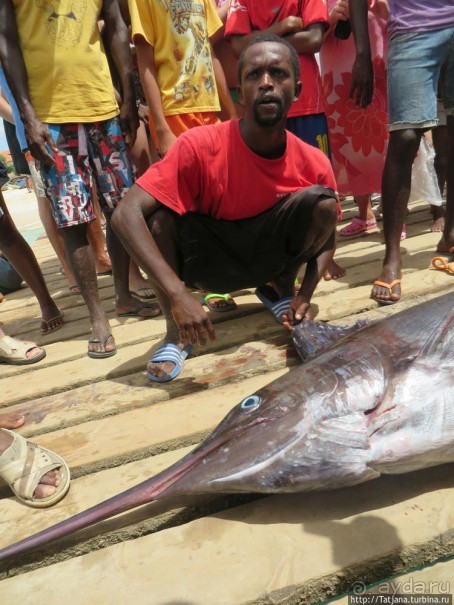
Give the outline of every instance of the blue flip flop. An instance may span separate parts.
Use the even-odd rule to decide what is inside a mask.
[[[147,370],[147,375],[148,379],[154,382],[164,383],[172,380],[179,375],[184,365],[185,360],[192,350],[192,344],[188,344],[183,350],[177,345],[173,343],[164,343],[158,347],[153,357],[149,361],[154,363],[161,362],[171,362],[175,363],[175,368],[168,375],[160,377],[154,375]]]
[[[291,301],[294,297],[290,296],[280,299],[275,289],[271,286],[266,284],[256,289],[255,294],[264,305],[268,309],[272,312],[278,322],[282,324],[283,320],[282,315],[288,311]]]

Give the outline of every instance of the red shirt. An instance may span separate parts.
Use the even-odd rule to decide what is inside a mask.
[[[327,8],[325,0],[231,0],[225,31],[225,38],[237,34],[246,35],[255,30],[263,31],[275,23],[281,21],[290,16],[302,17],[303,29],[314,23],[321,23],[327,27],[329,25]],[[293,103],[288,114],[291,117],[321,113],[325,113],[325,101],[319,69],[314,54],[299,54],[301,73],[300,79],[303,85],[299,99]]]
[[[279,159],[266,159],[255,154],[243,141],[239,128],[239,119],[213,125],[196,127],[181,135],[173,144],[163,160],[152,165],[136,183],[161,203],[181,215],[191,211],[226,220],[236,220],[255,216],[271,208],[286,195],[315,184],[337,189],[331,165],[324,153],[287,132],[287,144],[285,153]]]

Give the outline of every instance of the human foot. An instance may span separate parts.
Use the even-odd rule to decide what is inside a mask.
[[[31,443],[19,435],[5,429],[0,429],[0,475],[10,486],[14,493],[21,501],[34,507],[44,507],[53,505],[65,495],[69,488],[70,479],[68,467],[62,458],[56,454],[46,449]]]
[[[336,280],[346,275],[346,270],[345,270],[333,260],[331,260],[329,265],[325,273],[324,278],[326,281],[330,281],[332,279]]]
[[[147,376],[151,381],[158,382],[167,382],[178,376],[182,369],[186,358],[192,350],[192,344],[185,345],[182,343],[177,344],[166,342],[157,348],[156,352],[147,364]]]
[[[4,428],[9,429],[14,429],[18,428],[23,425],[25,421],[25,417],[22,413],[18,412],[9,412],[0,414],[0,429]]]
[[[401,278],[396,278],[388,280],[387,282],[388,276],[387,272],[383,271],[380,277],[373,282],[373,287],[371,293],[371,298],[381,304],[393,304],[398,302],[401,297]]]
[[[123,301],[117,301],[116,307],[117,317],[135,317],[150,318],[155,317],[161,314],[161,310],[157,303],[152,304],[139,301],[135,298],[131,296]]]
[[[433,223],[431,227],[431,232],[443,232],[445,227],[445,209],[441,206],[437,206],[431,205],[431,212],[433,219]]]
[[[44,347],[39,347],[34,343],[30,341],[24,341],[4,335],[0,338],[0,363],[12,365],[28,365],[37,362],[45,357],[46,353]]]
[[[41,308],[42,316],[40,331],[41,334],[48,334],[60,328],[63,324],[63,316],[56,305],[51,300],[51,303]]]
[[[63,314],[58,314],[58,315],[47,320],[42,318],[39,332],[43,335],[48,334],[57,330],[63,325]]]
[[[99,321],[93,322],[91,335],[88,344],[88,356],[92,358],[103,358],[113,356],[116,352],[115,341],[111,333],[110,326],[106,318]]]
[[[220,294],[213,293],[207,294],[204,298],[204,304],[211,310],[215,312],[223,312],[233,310],[237,308],[237,304],[231,296],[230,294]]]

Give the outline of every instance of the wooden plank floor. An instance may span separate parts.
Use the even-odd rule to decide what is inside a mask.
[[[346,592],[356,580],[367,584],[454,555],[454,483],[453,464],[401,477],[386,477],[358,487],[319,494],[208,498],[186,503],[152,504],[89,529],[0,569],[0,594],[2,604],[35,603],[38,595],[45,596],[46,604],[65,604],[230,605],[318,602]],[[90,360],[85,353],[90,327],[86,308],[80,296],[71,295],[47,240],[43,238],[33,244],[48,285],[65,316],[64,328],[46,337],[39,337],[39,308],[28,287],[7,297],[1,305],[1,320],[10,335],[31,339],[46,346],[48,356],[38,364],[25,367],[0,366],[0,407],[9,410],[24,410],[27,424],[18,432],[63,455],[72,469],[73,483],[67,498],[51,510],[38,511],[22,506],[0,485],[0,546],[7,545],[101,501],[165,468],[193,447],[243,397],[291,369],[298,361],[286,334],[250,291],[236,292],[238,310],[212,316],[217,328],[217,341],[203,349],[197,347],[179,378],[169,384],[151,385],[144,374],[146,360],[165,332],[162,318],[147,320],[116,318],[114,311],[112,278],[99,277],[102,303],[110,318],[119,354],[106,360]],[[404,265],[403,302],[393,307],[379,307],[369,297],[371,280],[379,274],[383,252],[381,233],[339,242],[337,260],[348,270],[345,278],[320,284],[312,303],[319,319],[345,324],[362,317],[381,318],[422,300],[452,290],[453,277],[429,268],[439,234],[431,233],[428,205],[414,204],[407,219],[408,238],[403,244]],[[345,203],[344,223],[354,215],[353,204]]]

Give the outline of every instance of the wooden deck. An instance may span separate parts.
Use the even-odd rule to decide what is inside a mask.
[[[450,465],[399,477],[387,477],[350,489],[317,494],[208,498],[170,508],[162,503],[149,505],[88,529],[0,570],[0,600],[6,605],[36,603],[38,598],[51,604],[222,605],[315,603],[347,592],[355,582],[372,583],[454,555],[454,467]],[[235,294],[238,310],[212,316],[217,328],[217,341],[204,349],[196,349],[178,380],[162,385],[150,384],[143,371],[150,352],[164,334],[163,318],[147,320],[117,318],[114,312],[112,277],[98,278],[103,305],[109,315],[119,354],[106,360],[90,360],[86,354],[90,324],[82,297],[71,295],[47,240],[42,238],[33,245],[49,287],[65,315],[65,327],[46,337],[39,337],[39,308],[28,287],[7,297],[1,305],[1,320],[10,335],[31,339],[46,346],[47,358],[35,365],[22,367],[0,366],[0,404],[5,409],[25,411],[27,424],[18,432],[61,454],[70,465],[73,477],[71,490],[63,502],[50,510],[33,510],[21,505],[1,486],[0,546],[7,545],[87,508],[160,471],[193,447],[241,398],[286,372],[298,362],[287,336],[250,290]],[[423,299],[449,291],[453,286],[453,277],[429,268],[439,234],[431,233],[428,205],[414,203],[407,221],[408,238],[402,245],[404,257],[403,301],[399,305],[379,308],[369,297],[371,280],[379,273],[383,251],[380,233],[340,242],[337,259],[348,271],[345,278],[320,284],[312,303],[318,319],[348,323],[360,317],[380,318]],[[344,223],[354,215],[353,204],[345,204]]]

